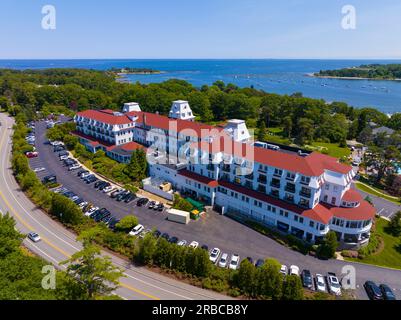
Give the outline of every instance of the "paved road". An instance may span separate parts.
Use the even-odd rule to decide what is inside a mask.
[[[36,244],[25,239],[24,244],[31,250],[56,266],[81,248],[80,243],[76,241],[75,235],[64,228],[36,207],[19,188],[12,174],[10,167],[11,144],[10,139],[11,132],[10,128],[13,123],[12,119],[1,113],[0,118],[0,148],[2,152],[0,156],[0,212],[10,212],[16,219],[18,229],[24,233],[35,231],[41,235],[42,241]],[[183,299],[187,300],[198,299],[229,299],[219,294],[188,285],[142,268],[135,267],[126,261],[108,253],[102,253],[111,257],[114,264],[124,269],[125,277],[121,278],[121,287],[115,292],[124,298],[136,300],[141,299]]]

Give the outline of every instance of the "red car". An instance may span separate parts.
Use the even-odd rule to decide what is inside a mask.
[[[33,158],[38,157],[38,153],[36,152],[27,152],[26,154],[27,158]]]

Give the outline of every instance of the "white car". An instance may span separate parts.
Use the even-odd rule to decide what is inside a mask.
[[[181,240],[176,244],[179,246],[186,246],[187,242],[186,240]]]
[[[70,157],[68,155],[64,155],[59,157],[60,161],[68,159]]]
[[[60,141],[53,141],[51,144],[54,146],[64,146],[64,143]]]
[[[236,270],[238,268],[239,264],[239,262],[240,258],[238,254],[234,254],[231,256],[231,260],[229,264],[229,268],[233,270]]]
[[[88,202],[85,201],[81,203],[77,206],[82,209],[87,205],[88,205]]]
[[[28,234],[28,238],[32,241],[36,243],[40,241],[41,240],[40,236],[36,233],[35,232],[31,232]]]
[[[81,168],[81,165],[77,164],[75,165],[74,165],[70,167],[69,166],[69,171],[77,170],[77,169]]]
[[[190,247],[194,249],[198,248],[199,244],[198,242],[194,241],[193,241],[189,244],[189,248]]]
[[[104,193],[108,193],[113,191],[116,189],[112,186],[107,186],[109,187],[105,187],[103,190]]]
[[[137,226],[132,229],[129,233],[129,235],[134,236],[138,235],[144,230],[144,226],[140,224],[137,225]]]
[[[212,263],[216,263],[217,259],[218,260],[220,253],[221,252],[219,248],[213,248],[210,252],[210,256],[209,258]]]
[[[324,276],[320,274],[316,274],[315,280],[316,290],[320,292],[325,292],[327,291],[325,281]]]
[[[85,173],[84,173],[79,177],[82,179],[86,178],[87,177],[93,173],[87,172]]]
[[[222,268],[226,268],[227,267],[228,259],[228,255],[227,253],[223,253],[218,263],[218,266]]]
[[[299,275],[299,267],[295,265],[291,265],[289,270],[289,274],[292,275],[300,276]]]
[[[145,230],[142,232],[141,233],[139,236],[140,238],[144,238],[146,235],[147,234],[152,232],[152,230],[148,229],[146,230]]]
[[[36,168],[32,171],[37,172],[41,172],[47,170],[43,167],[38,167],[40,168]]]
[[[99,210],[99,207],[92,207],[92,208],[85,212],[84,215],[89,217],[90,216],[96,211]]]
[[[327,280],[329,292],[336,295],[341,295],[341,286],[339,281],[335,274],[329,272],[327,276]]]
[[[282,265],[280,269],[280,273],[284,275],[285,277],[288,273],[288,270],[286,265]]]

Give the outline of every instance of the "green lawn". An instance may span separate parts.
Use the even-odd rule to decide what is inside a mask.
[[[349,258],[345,258],[346,260],[351,261],[355,261],[370,264],[392,268],[401,269],[401,237],[395,237],[385,232],[385,228],[389,222],[382,218],[376,219],[376,228],[375,232],[383,238],[384,244],[384,248],[379,252],[362,259]]]
[[[375,196],[377,196],[384,199],[392,202],[396,204],[400,204],[401,203],[400,200],[397,200],[390,196],[387,196],[381,192],[373,190],[376,188],[372,187],[370,188],[366,186],[363,184],[356,182],[355,184],[358,189],[365,192]],[[374,189],[371,189],[372,188]]]
[[[331,156],[338,158],[348,158],[349,154],[351,153],[349,148],[345,147],[341,147],[337,144],[333,143],[317,142],[312,142],[312,147],[317,151],[324,153],[326,153]]]

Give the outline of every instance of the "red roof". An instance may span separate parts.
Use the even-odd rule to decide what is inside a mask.
[[[359,202],[363,199],[362,198],[361,194],[357,191],[353,189],[349,189],[349,190],[345,192],[342,198],[343,201],[350,202]]]
[[[357,220],[359,221],[364,220],[368,220],[374,218],[376,212],[375,208],[366,201],[362,200],[359,205],[359,206],[351,208],[340,207],[336,207],[328,205],[329,204],[324,204],[325,207],[329,209],[332,214],[336,217],[341,218],[347,220]]]
[[[124,124],[132,123],[133,121],[125,114],[120,113],[120,115],[116,115],[114,110],[107,109],[105,110],[87,110],[80,112],[77,113],[78,116],[82,116],[82,117],[95,120],[101,122],[113,125]]]
[[[184,169],[185,170],[182,170],[178,171],[178,174],[193,180],[197,181],[201,183],[209,186],[213,188],[217,187],[219,183],[215,180],[209,178],[192,172]]]
[[[304,157],[295,153],[291,154],[269,149],[254,146],[249,143],[245,143],[233,142],[228,136],[221,134],[219,138],[215,139],[212,143],[205,142],[205,141],[192,143],[192,148],[199,148],[204,151],[210,153],[214,153],[221,152],[239,157],[245,158],[245,159],[274,167],[284,169],[293,172],[297,172],[307,176],[319,176],[324,173],[324,170],[328,170],[345,174],[349,173],[352,169],[352,167],[339,163],[337,159],[329,156],[314,152]]]
[[[205,135],[208,131],[212,130],[216,133],[220,132],[224,129],[197,122],[177,119],[173,119],[157,114],[145,112],[131,111],[133,112],[125,113],[129,116],[134,116],[138,117],[136,122],[143,124],[145,121],[145,125],[165,130],[177,132],[190,136],[196,136],[201,137]]]
[[[135,142],[129,142],[129,143],[122,145],[121,148],[122,149],[126,151],[133,151],[139,149],[145,149],[145,147]]]

